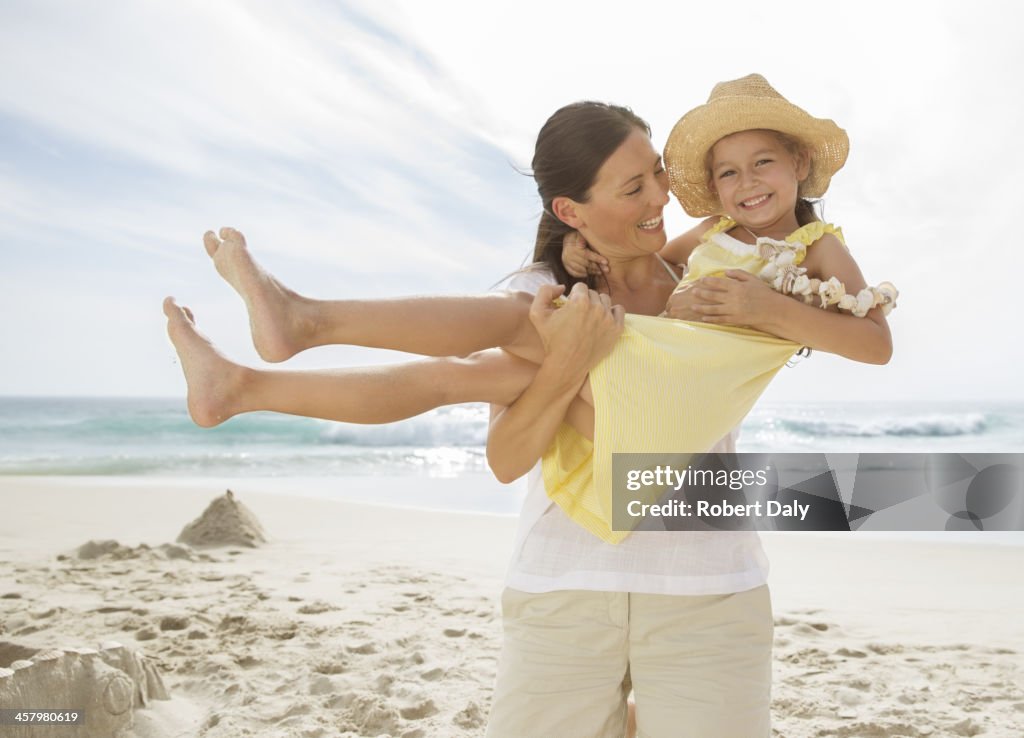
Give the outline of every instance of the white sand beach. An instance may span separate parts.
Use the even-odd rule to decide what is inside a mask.
[[[236,498],[256,515],[270,540],[260,547],[164,548],[225,489],[214,480],[9,477],[0,479],[0,671],[34,651],[90,647],[114,640],[143,653],[156,666],[171,697],[135,711],[131,735],[140,738],[259,736],[462,738],[483,735],[501,640],[499,595],[517,521],[510,517],[415,510],[306,497],[288,479],[232,484]],[[1004,545],[906,542],[862,535],[766,534],[776,623],[773,731],[784,738],[966,736],[1021,738],[1024,727],[1024,548]],[[90,540],[112,540],[121,545],[95,558],[78,558],[76,549]],[[21,679],[17,670],[1,679]]]

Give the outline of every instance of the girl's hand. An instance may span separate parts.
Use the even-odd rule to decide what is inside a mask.
[[[757,277],[741,270],[728,270],[723,277],[706,277],[695,283],[689,291],[693,293],[693,301],[690,308],[698,321],[704,322],[757,328],[764,317],[770,315],[776,300],[785,298]]]
[[[579,278],[584,278],[590,274],[597,274],[606,273],[609,268],[607,260],[599,254],[592,250],[578,231],[572,231],[563,237],[562,261],[568,273],[572,276]]]
[[[530,319],[540,336],[548,358],[563,363],[568,370],[585,373],[610,352],[622,331],[624,324],[624,308],[620,305],[612,305],[608,296],[589,289],[582,283],[577,283],[571,290],[567,299],[559,306],[553,302],[565,289],[560,285],[544,285],[538,292],[530,309]]]

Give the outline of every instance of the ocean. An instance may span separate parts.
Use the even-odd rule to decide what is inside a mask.
[[[137,398],[9,398],[0,398],[0,475],[150,476],[181,477],[318,477],[374,475],[444,477],[487,472],[485,453],[487,409],[482,405],[450,406],[403,422],[376,426],[345,424],[259,412],[237,417],[214,429],[197,428],[189,419],[183,399]],[[737,450],[749,452],[1024,452],[1024,403],[889,403],[758,404],[743,423]]]
[[[266,413],[243,415],[212,429],[197,428],[188,417],[183,398],[0,398],[0,476],[33,475],[76,477],[84,490],[95,484],[150,486],[162,479],[328,497],[358,502],[506,515],[517,515],[526,487],[503,487],[492,478],[486,464],[487,408],[479,404],[443,408],[403,422],[377,426],[345,424]],[[1024,403],[856,403],[776,404],[765,402],[755,407],[742,426],[737,450],[745,452],[1024,452]],[[1024,532],[945,533],[939,532],[893,533],[905,538],[1024,544]]]

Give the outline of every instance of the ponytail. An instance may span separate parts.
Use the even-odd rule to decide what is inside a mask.
[[[821,207],[821,200],[813,201],[807,198],[801,197],[796,201],[795,214],[798,225],[802,226],[822,220],[818,211]]]
[[[596,289],[597,281],[594,274],[581,278],[570,275],[567,271],[562,260],[563,242],[566,235],[572,232],[572,228],[546,210],[541,215],[538,228],[533,258],[533,264],[538,265],[544,265],[552,274],[558,284],[562,284],[566,286],[565,295],[576,283],[583,282],[591,289]]]

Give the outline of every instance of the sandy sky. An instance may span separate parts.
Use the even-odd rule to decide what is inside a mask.
[[[516,171],[529,165],[535,133],[551,111],[576,99],[599,99],[628,105],[651,123],[658,148],[679,116],[704,101],[715,82],[758,71],[793,102],[846,128],[851,138],[851,158],[826,197],[826,218],[840,225],[869,282],[894,281],[903,294],[891,321],[897,353],[888,367],[868,367],[822,355],[780,375],[767,396],[772,399],[1024,399],[1017,240],[1009,217],[1020,209],[1024,97],[1015,73],[1024,67],[1017,12],[1009,2],[886,4],[884,17],[855,3],[729,3],[729,17],[718,16],[715,4],[634,2],[598,8],[591,2],[120,2],[82,4],[10,0],[0,6],[0,342],[5,345],[0,394],[181,395],[185,388],[163,329],[160,300],[169,293],[194,309],[203,328],[235,358],[255,363],[241,303],[213,273],[200,243],[202,231],[229,223],[243,229],[259,258],[290,285],[318,297],[480,292],[520,265],[530,250],[540,205],[530,180]],[[341,348],[312,351],[299,366],[394,361],[398,354]],[[689,222],[674,201],[665,212],[671,234]]]

